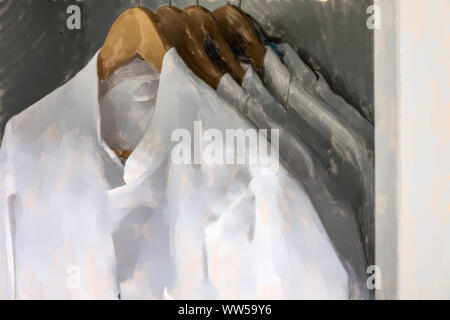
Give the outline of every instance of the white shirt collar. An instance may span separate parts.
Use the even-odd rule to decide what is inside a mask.
[[[309,88],[313,86],[317,81],[317,76],[299,56],[296,52],[290,45],[286,43],[281,44],[277,45],[277,49],[281,52],[284,64],[295,79],[304,87]]]
[[[290,73],[270,47],[267,47],[265,59],[265,84],[261,79],[258,74],[250,64],[242,64],[245,71],[241,86],[228,74],[224,75],[219,84],[217,91],[218,95],[225,99],[229,103],[235,107],[240,113],[245,114],[250,96],[263,104],[269,100],[272,100],[272,96],[280,103],[286,102],[289,94],[290,77]]]
[[[122,66],[106,79],[100,83],[101,96],[100,100],[101,114],[101,130],[103,140],[110,146],[118,149],[127,150],[134,150],[146,131],[151,121],[156,103],[159,86],[160,73],[145,61],[141,59],[135,58]]]
[[[265,79],[265,83],[269,91],[279,103],[285,106],[289,95],[291,80],[291,75],[289,71],[271,47],[266,47],[265,64],[265,71],[264,75]]]
[[[263,100],[271,96],[282,105],[285,106],[289,96],[291,81],[291,73],[271,47],[267,46],[264,62],[264,83],[250,64],[241,63],[246,72],[242,82],[242,88],[227,74],[221,80],[217,90],[218,94],[240,111],[241,113],[245,113],[246,104],[248,99],[248,95]]]
[[[226,100],[229,103],[233,106],[242,114],[244,114],[247,103],[249,96],[245,89],[238,84],[229,74],[225,74],[222,78],[217,89],[217,94]],[[249,72],[247,71],[244,77],[246,77]]]
[[[85,68],[76,75],[72,81],[71,92],[69,93],[77,96],[73,99],[77,102],[77,108],[79,108],[79,113],[78,120],[84,122],[79,124],[81,127],[85,128],[95,136],[98,142],[118,165],[122,165],[120,161],[112,150],[106,143],[103,138],[101,132],[101,121],[99,97],[101,93],[99,83],[97,64],[99,52],[97,52]],[[172,96],[173,99],[181,98],[182,94],[190,90],[197,99],[197,103],[208,103],[207,99],[211,99],[211,94],[216,95],[213,89],[196,76],[190,70],[179,56],[175,48],[171,48],[165,55],[161,72],[156,105],[155,109],[160,108],[159,104],[167,102],[162,102],[161,87],[167,93],[163,96]],[[158,163],[154,158],[159,154],[156,152],[150,152],[149,148],[155,148],[155,141],[149,141],[156,139],[147,130],[142,137],[127,161],[124,168],[124,180],[127,184],[137,179],[149,170],[151,171]],[[183,110],[178,110],[179,114],[183,114]]]

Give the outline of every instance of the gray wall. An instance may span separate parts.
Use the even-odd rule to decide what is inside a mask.
[[[55,89],[68,80],[87,63],[92,56],[101,46],[111,25],[119,14],[127,8],[136,5],[136,0],[84,0],[80,1],[58,0],[0,0],[0,137],[8,119],[23,110]],[[366,27],[367,14],[366,10],[373,0],[329,0],[325,2],[314,0],[242,0],[242,8],[260,22],[269,34],[281,37],[297,48],[301,56],[323,73],[334,89],[370,120],[373,121],[373,34]],[[66,9],[69,4],[81,4],[83,14],[82,28],[79,32],[66,30]],[[152,9],[167,4],[169,0],[140,0],[141,4]],[[200,4],[212,9],[225,4],[227,0],[200,0]],[[173,0],[172,4],[181,8],[194,4],[196,0]]]

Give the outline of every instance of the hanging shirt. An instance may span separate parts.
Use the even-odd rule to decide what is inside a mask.
[[[289,71],[293,81],[296,81],[309,93],[321,99],[325,104],[324,106],[338,116],[341,122],[357,131],[365,146],[371,154],[371,158],[373,158],[374,148],[374,129],[373,125],[360,115],[358,111],[341,97],[333,92],[323,76],[318,72],[313,72],[303,61],[292,47],[288,43],[277,44],[278,51],[282,54],[282,62]]]
[[[374,128],[351,106],[333,92],[320,74],[315,75],[287,43],[276,46],[283,55],[283,62],[269,49],[266,58],[265,83],[270,92],[280,92],[275,96],[285,108],[289,119],[296,132],[315,153],[318,160],[328,169],[331,180],[335,186],[330,192],[338,198],[349,202],[358,218],[363,236],[366,254],[369,263],[374,263],[374,137]],[[277,74],[278,78],[271,75]]]
[[[351,188],[342,189],[344,196],[354,195],[352,202],[358,215],[364,237],[364,242],[369,264],[373,264],[375,259],[373,250],[375,237],[374,228],[374,196],[375,192],[374,169],[375,164],[374,135],[374,126],[361,116],[357,110],[332,91],[325,79],[320,73],[314,74],[289,44],[284,43],[276,46],[281,53],[284,64],[290,73],[293,91],[298,98],[294,98],[286,104],[299,114],[295,121],[302,123],[312,121],[308,114],[303,113],[303,109],[311,102],[321,110],[320,112],[314,111],[314,121],[319,121],[324,136],[332,135],[334,141],[330,150],[332,160],[328,164],[333,178],[337,181],[348,183],[344,186],[351,186],[347,172],[354,171],[358,172],[359,179],[351,184],[355,186],[362,185],[364,191],[359,194]],[[353,160],[344,158],[350,158],[345,152],[346,147],[350,148]],[[298,99],[302,99],[302,97],[306,97],[304,104],[298,104]],[[347,165],[351,163],[355,168],[349,171]],[[323,121],[329,116],[333,121]]]
[[[241,88],[230,76],[225,75],[220,82],[217,92],[259,128],[280,130],[279,147],[281,160],[297,180],[301,182],[310,197],[324,224],[326,230],[347,272],[349,280],[348,285],[351,299],[367,299],[369,295],[366,284],[367,276],[366,272],[367,264],[364,251],[363,242],[360,235],[360,229],[354,211],[345,199],[340,199],[330,193],[333,182],[329,177],[328,172],[321,162],[316,160],[314,153],[295,132],[291,125],[285,108],[275,100],[265,87],[263,83],[251,67],[245,65],[246,71]],[[289,81],[289,74],[286,68],[272,68],[279,60],[268,47],[265,62],[265,77],[278,97],[287,102]]]
[[[227,130],[248,130],[254,128],[206,85],[193,76],[180,59],[169,73],[162,73],[157,102],[151,123],[144,138],[147,156],[146,163],[152,163],[152,169],[144,173],[152,180],[162,179],[161,183],[154,184],[156,189],[164,186],[163,204],[154,215],[151,222],[145,223],[153,232],[148,235],[150,241],[141,246],[133,273],[123,277],[121,284],[121,297],[125,299],[158,298],[164,293],[174,298],[210,299],[291,298],[303,298],[310,297],[323,298],[332,296],[344,298],[348,296],[345,271],[340,265],[316,214],[308,198],[296,181],[290,178],[282,168],[275,174],[263,175],[264,170],[261,166],[211,164],[191,165],[175,165],[169,160],[175,143],[169,139],[174,130],[184,129],[195,137],[194,121],[201,121],[204,130],[213,129],[225,136]],[[188,94],[182,99],[171,93],[176,82]],[[122,227],[129,232],[140,225],[134,219]],[[306,245],[303,238],[316,238],[317,247]],[[191,76],[180,76],[178,68],[181,68]],[[127,237],[126,232],[119,232],[115,236]],[[151,239],[154,233],[159,234],[156,241]],[[302,222],[310,221],[309,226],[305,226]],[[159,266],[159,272],[151,272]],[[290,216],[289,223],[284,216]],[[300,238],[293,235],[304,234]]]
[[[106,84],[106,92],[101,92],[97,75],[97,54],[75,78],[8,122],[0,153],[1,185],[1,279],[6,279],[8,284],[1,294],[14,298],[114,299],[120,294],[122,298],[230,299],[335,298],[348,298],[347,276],[307,195],[300,184],[290,177],[282,166],[276,171],[259,164],[177,164],[172,161],[174,152],[179,144],[173,134],[182,129],[197,141],[195,121],[200,121],[204,130],[225,136],[227,130],[246,130],[254,128],[216,93],[188,69],[175,50],[171,49],[166,54],[159,80],[154,73],[118,83]],[[135,148],[124,165],[113,151],[113,148]],[[129,116],[136,124],[121,123],[118,119]],[[238,155],[246,145],[236,144]]]

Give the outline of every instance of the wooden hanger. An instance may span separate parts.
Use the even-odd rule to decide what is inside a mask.
[[[187,15],[196,31],[201,37],[202,43],[207,46],[214,46],[213,50],[214,52],[214,57],[213,61],[223,73],[228,73],[240,84],[245,73],[238,60],[234,56],[227,42],[221,33],[220,28],[213,14],[207,9],[198,5],[194,5],[182,10]]]
[[[170,46],[175,47],[179,55],[190,69],[200,78],[216,90],[223,75],[223,74],[213,63],[208,56],[203,45],[202,38],[203,38],[198,29],[194,27],[187,15],[177,8],[170,6],[165,6],[157,9],[154,13],[159,22],[159,26]]]
[[[223,36],[231,47],[242,47],[254,68],[259,72],[264,69],[265,47],[261,42],[255,29],[252,23],[244,12],[238,7],[226,4],[226,5],[215,10],[213,14],[218,22]]]
[[[180,10],[173,7],[162,7],[153,13],[150,9],[144,7],[130,8],[120,15],[114,23],[100,52],[98,60],[98,74],[100,81],[105,79],[126,62],[139,55],[159,72],[161,72],[163,60],[166,52],[172,47],[176,48],[179,55],[193,72],[212,87],[216,89],[223,75],[210,60],[202,44],[200,35],[194,31],[192,24],[188,21],[187,16]]]
[[[141,7],[137,8],[132,8],[127,10],[120,15],[114,23],[99,54],[98,61],[98,75],[100,80],[104,80],[123,64],[132,59],[138,55],[160,72],[162,67],[163,59],[165,54],[170,48],[169,42],[165,38],[159,27],[157,19],[151,10]]]

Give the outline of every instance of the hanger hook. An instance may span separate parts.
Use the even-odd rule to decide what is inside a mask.
[[[169,5],[168,3],[169,7],[172,7],[172,0],[169,0]]]
[[[242,6],[242,0],[239,0],[238,2],[238,6],[241,10]],[[230,5],[230,0],[227,0],[227,5]]]
[[[137,8],[141,7],[141,1],[140,0],[136,0],[136,7],[139,7]]]

